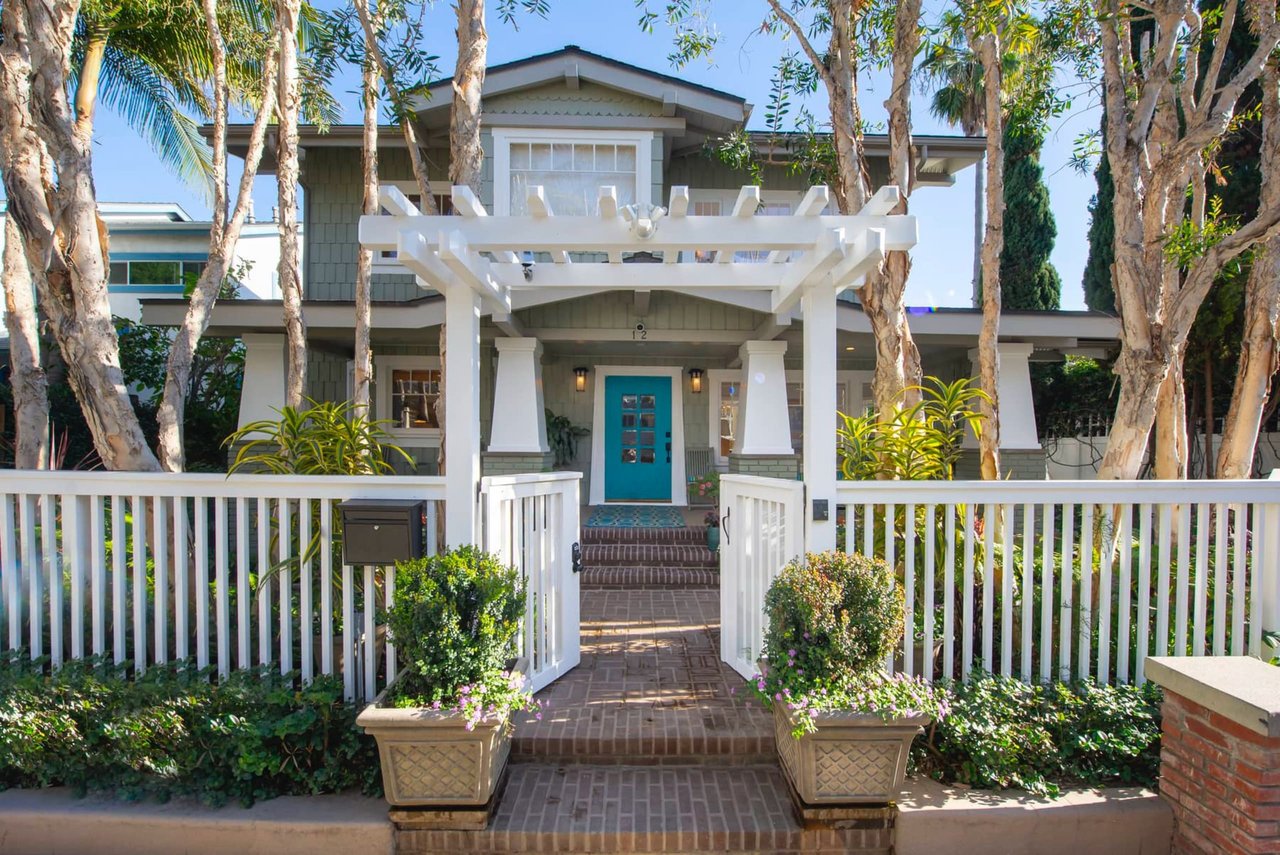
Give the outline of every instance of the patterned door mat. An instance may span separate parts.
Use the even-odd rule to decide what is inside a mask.
[[[684,526],[684,519],[679,509],[667,506],[606,505],[593,507],[589,516],[584,525],[589,528],[680,528]]]

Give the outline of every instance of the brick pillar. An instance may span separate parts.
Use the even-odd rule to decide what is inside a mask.
[[[1280,853],[1280,670],[1251,657],[1152,657],[1147,660],[1146,675],[1164,689],[1160,782],[1158,789],[1174,813],[1174,834],[1171,851],[1176,855],[1253,855],[1257,853]]]

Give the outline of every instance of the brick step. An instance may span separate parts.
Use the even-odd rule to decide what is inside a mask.
[[[718,569],[719,563],[718,555],[707,549],[705,544],[682,543],[673,545],[641,544],[587,544],[582,549],[583,566],[588,568],[607,567],[677,567]]]
[[[584,545],[589,544],[657,544],[661,545],[676,544],[705,544],[705,528],[700,526],[668,528],[606,527],[584,527],[581,532],[581,541]]]
[[[580,584],[584,590],[601,589],[662,590],[717,589],[719,584],[719,570],[707,566],[689,567],[623,567],[599,566],[586,568],[581,575]]]
[[[802,829],[793,817],[787,785],[777,765],[698,767],[646,767],[587,765],[513,764],[501,801],[487,830],[475,831],[403,830],[397,833],[396,852],[402,855],[448,852],[484,853],[547,852],[657,852],[888,853],[892,846],[891,817],[857,823],[871,828]]]

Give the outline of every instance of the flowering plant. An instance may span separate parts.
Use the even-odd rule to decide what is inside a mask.
[[[717,511],[708,511],[704,517],[704,524],[710,527],[718,528],[720,523],[720,518]]]
[[[524,675],[514,670],[515,642],[525,607],[525,594],[517,572],[494,557],[468,545],[445,553],[397,564],[395,602],[386,615],[390,634],[406,664],[389,691],[389,702],[398,708],[415,707],[452,711],[466,718],[469,731],[484,721],[499,720],[518,710],[537,711],[537,704],[528,693]]]
[[[769,707],[781,703],[790,711],[796,737],[813,730],[822,712],[843,711],[875,714],[887,720],[922,714],[941,720],[948,712],[947,694],[922,679],[886,675],[881,669],[903,630],[903,600],[900,586],[895,586],[893,572],[883,561],[858,555],[832,552],[806,555],[804,562],[792,561],[773,582],[764,600],[770,622],[764,645],[765,666],[752,682],[752,688]]]
[[[688,490],[691,503],[704,504],[708,503],[713,504],[718,504],[720,488],[720,473],[713,472],[708,475],[690,480]]]

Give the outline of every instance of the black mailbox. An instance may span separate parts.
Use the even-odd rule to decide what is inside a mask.
[[[349,565],[389,565],[399,561],[420,558],[424,551],[424,527],[426,516],[425,502],[421,500],[373,500],[351,499],[340,503],[343,527],[343,562]]]

